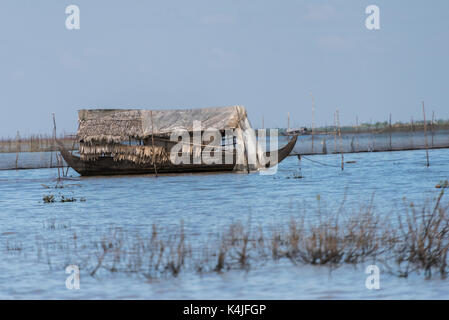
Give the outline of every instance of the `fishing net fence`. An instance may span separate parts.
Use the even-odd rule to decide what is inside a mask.
[[[441,131],[427,132],[427,140],[424,131],[406,132],[380,133],[342,133],[341,137],[337,134],[306,135],[300,136],[292,154],[312,155],[315,154],[347,153],[367,152],[390,151],[415,150],[429,148],[449,148],[449,130],[443,130]]]
[[[423,131],[416,131],[414,132],[373,133],[342,133],[341,137],[335,134],[303,135],[299,136],[298,141],[291,154],[311,155],[315,154],[350,153],[365,152],[388,151],[413,150],[426,149],[426,137]],[[54,151],[32,152],[25,152],[17,150],[14,152],[0,152],[0,170],[17,169],[51,168],[51,167],[66,166],[66,163],[62,159],[58,159],[58,152]],[[429,149],[434,148],[449,148],[449,130],[439,130],[441,131],[427,132],[427,146]],[[287,137],[281,136],[279,142],[279,146],[284,145],[287,141]]]
[[[28,169],[51,168],[61,166],[66,164],[63,159],[58,159],[58,152],[21,152],[19,153],[0,153],[0,170],[21,169]],[[62,165],[60,162],[57,161],[62,161]]]

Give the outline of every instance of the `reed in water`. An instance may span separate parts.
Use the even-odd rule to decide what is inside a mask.
[[[449,225],[449,204],[444,199],[445,187],[440,192],[434,201],[419,205],[404,201],[404,207],[389,215],[376,213],[371,202],[354,213],[341,209],[336,212],[305,212],[298,217],[269,227],[255,226],[248,222],[234,222],[217,234],[199,236],[187,232],[182,221],[176,229],[168,229],[153,225],[150,233],[128,232],[120,228],[114,228],[95,238],[80,238],[79,232],[66,223],[44,222],[45,236],[37,237],[35,246],[28,246],[20,239],[16,243],[9,240],[5,246],[7,253],[31,255],[27,251],[34,247],[39,261],[54,267],[56,261],[79,265],[82,270],[93,276],[106,272],[132,274],[149,279],[178,275],[184,272],[209,273],[221,273],[231,270],[250,270],[266,262],[289,261],[299,267],[303,265],[318,265],[336,268],[345,265],[356,265],[368,262],[377,264],[389,273],[406,278],[412,273],[421,273],[428,279],[437,274],[444,279],[448,275]]]

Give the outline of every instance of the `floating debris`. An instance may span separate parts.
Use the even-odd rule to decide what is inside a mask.
[[[434,187],[437,188],[448,188],[449,186],[449,181],[447,180],[443,180],[445,181],[441,181]]]
[[[16,233],[14,232],[4,232],[0,234],[0,235],[4,236],[2,235],[12,235]]]
[[[44,203],[53,203],[55,202],[55,198],[54,195],[46,195],[48,196],[44,196],[43,199]]]
[[[78,201],[76,199],[72,197],[73,198],[66,198],[63,196],[61,196],[61,198],[60,202],[64,203],[65,202],[74,202]]]
[[[51,188],[60,189],[74,187],[81,187],[81,184],[76,183],[63,185],[62,183],[60,184],[58,183],[54,186],[53,187],[45,184],[42,184],[40,185],[46,189],[53,189]]]
[[[46,203],[52,203],[59,202],[63,203],[70,202],[74,202],[78,201],[78,199],[77,199],[73,197],[69,197],[61,196],[59,201],[56,201],[55,196],[53,195],[48,195],[43,197],[43,202]],[[79,200],[80,202],[84,202],[87,200],[83,197],[82,196]]]
[[[295,173],[291,176],[287,176],[286,179],[301,179],[304,177],[299,173]]]

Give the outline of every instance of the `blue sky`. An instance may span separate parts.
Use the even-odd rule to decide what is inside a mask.
[[[422,119],[421,100],[425,101],[429,117],[434,110],[437,118],[449,118],[449,17],[449,0],[424,1],[358,0],[260,1],[251,0],[201,1],[136,1],[49,0],[43,1],[1,0],[0,5],[0,136],[15,136],[17,129],[24,135],[35,133],[50,133],[52,126],[51,113],[55,111],[59,132],[74,132],[77,126],[77,110],[83,108],[193,108],[241,104],[246,107],[253,126],[259,127],[263,116],[268,127],[286,126],[288,111],[294,126],[311,125],[312,119],[310,92],[314,94],[316,107],[315,118],[317,125],[332,124],[334,112],[338,107],[342,124],[353,124],[357,114],[359,122],[386,121],[391,112],[394,120]],[[65,8],[72,3],[80,7],[81,30],[66,30],[65,25]],[[365,29],[365,8],[372,3],[380,7],[380,30],[374,31]]]

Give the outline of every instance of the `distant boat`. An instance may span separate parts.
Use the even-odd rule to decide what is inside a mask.
[[[243,139],[247,129],[251,129],[245,108],[240,105],[230,107],[181,110],[102,109],[79,110],[79,128],[77,134],[77,139],[79,143],[79,156],[75,155],[67,150],[60,144],[60,152],[67,164],[82,176],[103,175],[132,174],[182,173],[195,172],[248,171],[262,170],[273,166],[279,163],[289,155],[297,141],[297,135],[293,133],[293,137],[284,147],[274,151],[278,153],[274,161],[270,157],[273,151],[262,154],[256,153],[256,139]],[[195,144],[195,134],[194,121],[201,121],[201,126],[205,128],[214,128],[219,131],[223,138],[222,142],[215,150],[222,150],[222,160],[220,164],[206,162],[197,156],[211,145]],[[182,129],[190,139],[188,144],[182,145],[182,151],[175,149],[174,153],[187,154],[188,161],[177,164],[171,160],[173,146],[179,145],[179,141],[170,139],[171,135]],[[262,162],[262,156],[271,160]],[[229,136],[230,129],[234,133]]]

